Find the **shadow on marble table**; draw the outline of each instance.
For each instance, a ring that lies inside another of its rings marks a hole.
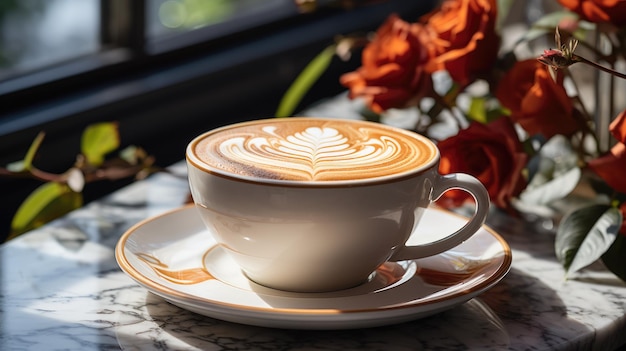
[[[115,330],[118,341],[123,350],[164,350],[168,349],[187,350],[232,349],[245,350],[301,350],[305,349],[328,350],[416,350],[437,348],[444,349],[502,349],[517,350],[528,349],[531,345],[539,349],[547,349],[572,342],[576,349],[588,349],[591,345],[583,341],[567,341],[589,331],[587,327],[564,316],[565,307],[557,296],[537,280],[513,269],[497,286],[464,304],[430,317],[400,324],[368,329],[322,331],[274,329],[243,325],[218,320],[196,314],[177,307],[139,287],[127,292],[127,296],[119,298],[132,300],[133,310],[120,316]]]

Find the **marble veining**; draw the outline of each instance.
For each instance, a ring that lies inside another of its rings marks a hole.
[[[136,284],[118,268],[114,258],[114,247],[123,232],[138,221],[179,206],[186,200],[188,189],[182,163],[171,168],[181,176],[160,174],[132,185],[0,247],[0,259],[2,263],[0,291],[0,348],[4,350],[340,350],[453,350],[460,349],[493,350],[609,350],[626,343],[626,286],[598,263],[567,281],[563,281],[563,270],[553,256],[553,234],[526,222],[495,212],[490,213],[488,223],[507,240],[513,251],[513,264],[510,273],[492,289],[464,304],[430,317],[397,325],[368,329],[333,331],[306,331],[273,329],[228,323],[195,314],[172,305]]]

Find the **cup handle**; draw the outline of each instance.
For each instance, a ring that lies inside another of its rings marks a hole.
[[[471,175],[460,173],[440,176],[433,186],[432,201],[436,201],[442,194],[449,190],[458,189],[468,192],[475,200],[475,213],[463,227],[444,238],[438,240],[431,243],[413,246],[405,246],[395,252],[389,260],[396,261],[421,258],[435,255],[448,250],[460,244],[469,238],[481,228],[485,221],[489,210],[490,201],[489,196],[487,191],[480,181]]]

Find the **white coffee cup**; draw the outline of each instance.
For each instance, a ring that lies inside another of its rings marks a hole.
[[[473,235],[483,224],[488,212],[489,198],[484,186],[474,177],[460,173],[441,176],[438,172],[439,152],[432,141],[415,133],[377,123],[350,120],[315,118],[277,118],[233,124],[207,132],[195,138],[187,147],[186,155],[192,196],[200,215],[219,245],[231,255],[249,279],[265,286],[282,290],[305,292],[333,291],[353,287],[365,282],[374,270],[385,261],[413,259],[435,255],[453,248]],[[405,245],[429,205],[449,189],[460,189],[472,194],[476,203],[475,213],[462,228],[442,239],[416,246]]]

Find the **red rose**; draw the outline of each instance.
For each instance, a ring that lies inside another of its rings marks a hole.
[[[558,0],[560,4],[579,15],[583,19],[594,23],[608,22],[618,26],[622,26],[626,25],[626,1],[622,0]]]
[[[495,30],[497,8],[495,0],[448,0],[443,3],[441,8],[424,17],[421,21],[425,21],[429,33],[434,57],[428,64],[428,70],[432,72],[445,69],[451,74],[452,79],[464,85],[472,81],[476,75],[490,71],[497,57],[500,42],[500,38]]]
[[[563,76],[559,75],[556,83],[552,78],[544,65],[533,59],[518,62],[507,72],[499,84],[495,95],[505,107],[511,110],[511,119],[519,124],[530,134],[541,134],[548,139],[557,134],[569,136],[582,128],[580,120],[577,116],[578,111],[574,109],[573,104],[563,86]]]
[[[383,25],[379,28],[373,41],[367,45],[362,54],[362,66],[355,71],[343,75],[340,79],[341,84],[349,88],[351,98],[363,97],[370,108],[375,112],[379,113],[390,108],[403,108],[413,101],[432,91],[432,80],[429,74],[424,71],[424,64],[430,59],[421,39],[423,28],[420,24],[410,24],[402,20],[397,15],[391,15]]]
[[[526,181],[522,174],[522,170],[526,164],[528,156],[524,152],[515,130],[510,120],[503,117],[486,125],[474,122],[466,129],[451,137],[438,143],[441,156],[439,171],[444,174],[461,172],[471,174],[480,180],[486,187],[493,203],[498,207],[508,209],[512,198],[520,194],[526,186]],[[445,193],[438,203],[446,207],[458,206],[471,197],[467,193],[457,190],[453,190]]]
[[[626,194],[626,177],[623,175],[626,174],[626,145],[620,142],[613,146],[610,151],[606,154],[590,161],[588,163],[589,168],[599,176],[612,188],[616,191]]]

